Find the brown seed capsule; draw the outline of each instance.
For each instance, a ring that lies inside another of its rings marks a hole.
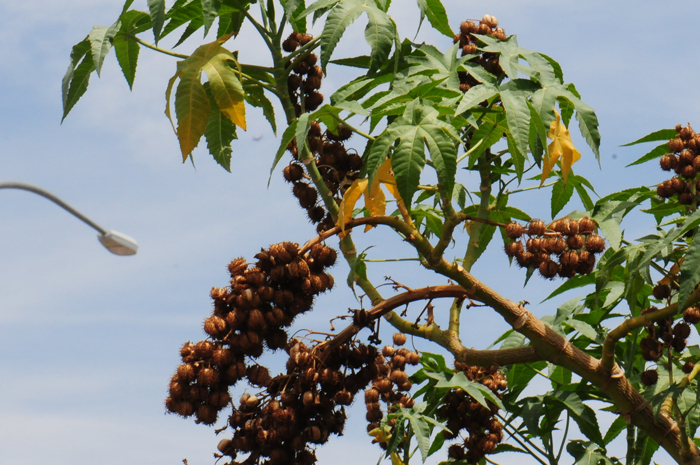
[[[205,386],[210,386],[214,384],[218,381],[219,375],[218,377],[218,372],[211,368],[206,367],[200,370],[197,377],[199,383]]]
[[[391,372],[390,379],[392,382],[398,385],[402,384],[409,379],[406,373],[400,370],[395,370]]]
[[[196,357],[202,360],[207,360],[212,358],[214,347],[212,343],[208,341],[199,341],[195,346],[195,353]]]
[[[674,170],[678,163],[678,160],[674,154],[669,153],[661,157],[660,162],[661,169],[665,171],[670,171]]]
[[[695,364],[691,361],[688,361],[683,365],[682,370],[684,373],[689,374],[693,371],[694,365]]]
[[[467,55],[473,54],[477,52],[477,48],[476,44],[468,44],[462,47],[462,56]]]
[[[391,357],[394,354],[395,350],[393,347],[389,346],[385,346],[382,350],[382,352],[383,356],[387,357]]]
[[[689,124],[688,126],[684,127],[680,130],[678,134],[681,140],[686,141],[687,141],[694,137],[695,134]]]
[[[519,241],[514,241],[516,242],[512,242],[505,245],[505,250],[506,254],[510,257],[513,257],[524,252],[523,244]]]
[[[696,307],[688,307],[684,312],[683,317],[686,322],[694,325],[700,322],[700,309]]]
[[[178,379],[183,382],[188,383],[194,381],[195,377],[195,371],[194,367],[190,364],[183,364],[178,367],[177,372]]]
[[[653,294],[655,298],[660,300],[668,298],[671,294],[671,290],[669,286],[665,284],[657,284],[653,289]]]
[[[567,251],[561,254],[560,261],[561,265],[564,266],[571,267],[575,269],[578,264],[579,257],[577,252],[571,251]]]
[[[563,235],[567,235],[570,234],[570,223],[567,218],[563,218],[553,222],[549,225],[549,229],[557,232]]]
[[[402,333],[394,333],[393,337],[393,341],[394,345],[399,346],[401,346],[405,344],[406,340],[406,335]]]
[[[344,389],[337,392],[334,397],[335,402],[340,405],[348,406],[352,404],[353,396],[348,390]]]
[[[677,338],[674,337],[672,340],[671,345],[674,351],[678,353],[682,353],[685,349],[687,345],[687,339]]]
[[[689,325],[686,323],[680,322],[675,325],[673,329],[673,335],[678,338],[683,339],[687,339],[690,334],[691,331]]]
[[[672,152],[679,152],[683,150],[684,146],[684,145],[683,141],[678,138],[675,138],[668,142],[669,150]]]
[[[690,205],[694,202],[694,197],[692,193],[686,192],[681,194],[680,193],[678,200],[681,205]]]
[[[535,255],[529,252],[524,252],[524,253],[516,255],[516,260],[519,266],[525,268],[529,267],[533,265],[534,256]]]
[[[681,175],[687,179],[694,179],[696,175],[696,171],[695,167],[691,164],[686,166],[681,170]]]
[[[195,413],[197,422],[208,425],[214,424],[216,421],[218,413],[211,405],[203,404],[198,407]]]
[[[215,338],[218,338],[222,336],[227,332],[227,328],[226,323],[221,317],[213,316],[206,319],[204,325],[204,331],[211,336]]]
[[[559,264],[551,260],[547,260],[542,262],[539,267],[539,272],[543,277],[551,279],[555,277],[559,271]]]
[[[586,250],[594,254],[603,252],[605,249],[605,243],[604,239],[600,236],[596,235],[590,235],[586,240]]]
[[[543,221],[536,219],[530,221],[528,228],[529,235],[534,236],[543,236],[546,230],[546,227]]]
[[[364,400],[365,398],[365,403],[368,404],[378,402],[379,398],[379,391],[375,388],[370,388],[365,391]]]
[[[584,241],[582,236],[580,235],[573,235],[567,237],[566,242],[569,249],[576,250],[581,249],[584,245]],[[587,241],[592,237],[599,237],[597,236],[591,235],[587,240]]]
[[[544,252],[544,246],[543,240],[537,237],[530,237],[526,243],[526,247],[527,251],[536,254]]]
[[[416,365],[421,362],[420,361],[420,354],[417,352],[409,352],[406,357],[406,362],[410,365]]]
[[[214,365],[222,367],[230,365],[233,361],[233,355],[229,349],[223,348],[218,348],[214,350],[212,358]]]
[[[519,223],[515,222],[510,222],[506,227],[506,234],[509,238],[513,239],[517,239],[523,235],[524,229]]]

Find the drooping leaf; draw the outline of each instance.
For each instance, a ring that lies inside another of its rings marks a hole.
[[[198,143],[201,137],[205,133],[211,110],[209,99],[201,82],[201,73],[190,71],[182,74],[176,92],[175,108],[178,122],[177,133],[183,157],[183,162],[187,160]]]
[[[198,23],[199,27],[203,26],[203,17],[201,1],[186,1],[184,2],[176,2],[170,10],[166,13],[165,18],[169,20],[162,30],[159,38],[161,39],[180,27],[185,24],[192,22]]]
[[[92,54],[90,52],[90,41],[86,38],[84,41],[74,46],[71,55],[71,62],[62,82],[63,104],[63,112],[62,121],[64,120],[73,107],[86,91],[89,83],[90,74],[95,70]]]
[[[149,15],[143,12],[132,10],[121,15],[121,27],[114,37],[112,42],[115,49],[116,56],[121,69],[130,88],[132,90],[137,65],[140,47],[138,43],[131,37],[148,29],[151,25],[151,19]]]
[[[275,136],[277,133],[277,129],[274,108],[271,102],[265,94],[263,88],[256,84],[249,86],[244,86],[244,93],[246,102],[253,106],[262,108],[264,115],[271,127]]]
[[[228,64],[229,60],[233,59],[233,55],[221,46],[221,51],[210,58],[202,67],[208,77],[213,96],[222,112],[226,114],[233,123],[245,130],[246,129],[245,108],[244,95],[243,88],[237,74]]]
[[[153,26],[154,41],[156,46],[160,38],[160,35],[162,31],[165,20],[165,13],[166,7],[165,0],[147,0],[151,19]]]
[[[237,138],[236,131],[236,127],[227,116],[223,114],[218,106],[209,86],[206,87],[211,107],[211,113],[206,127],[205,136],[207,143],[208,150],[218,164],[222,166],[227,171],[231,172],[231,158],[232,154],[231,141]]]
[[[409,409],[402,409],[403,413],[409,421],[413,432],[417,440],[423,462],[425,462],[429,456],[430,444],[430,427],[424,416],[414,412]]]
[[[214,21],[218,15],[222,0],[201,0],[202,10],[203,14],[204,34],[206,36]]]
[[[376,8],[368,8],[365,10],[369,20],[365,30],[365,37],[367,42],[371,48],[371,57],[370,70],[376,69],[386,62],[389,56],[397,34],[396,25],[386,12]]]
[[[572,197],[574,189],[574,183],[570,182],[567,185],[561,177],[552,187],[551,208],[551,215],[553,219],[562,210]]]
[[[364,11],[364,5],[357,0],[342,0],[335,5],[328,15],[320,38],[321,44],[321,65],[324,71],[331,56],[340,39],[348,26],[354,22]]]
[[[103,26],[94,26],[88,36],[90,41],[93,64],[99,77],[106,55],[112,46],[112,40],[114,36],[120,28],[120,23],[118,22],[109,27]]]
[[[509,131],[515,142],[517,149],[523,157],[527,154],[528,142],[529,142],[530,112],[528,104],[527,97],[519,94],[510,90],[502,90],[500,93],[502,103],[505,110]],[[518,177],[522,176],[522,169],[517,169]]]
[[[561,403],[569,412],[571,416],[576,422],[581,432],[589,439],[597,444],[601,444],[603,441],[595,413],[592,408],[584,404],[580,397],[576,392],[568,391],[562,391],[556,390],[551,396],[551,398]]]
[[[603,439],[603,445],[607,446],[612,441],[619,436],[619,434],[627,428],[627,423],[626,419],[622,416],[618,416],[613,422],[606,433]]]

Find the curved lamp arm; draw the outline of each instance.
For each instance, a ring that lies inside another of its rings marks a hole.
[[[94,229],[98,231],[98,239],[103,246],[116,255],[135,255],[138,249],[138,245],[135,240],[119,232],[109,230],[102,227],[53,194],[37,186],[27,183],[16,181],[0,181],[0,189],[18,189],[32,192],[50,200],[82,221]]]

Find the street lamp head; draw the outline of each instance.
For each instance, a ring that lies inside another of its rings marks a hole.
[[[135,240],[130,237],[116,231],[106,230],[104,234],[98,234],[98,239],[102,245],[112,253],[118,255],[126,256],[136,254],[138,249],[138,245]]]

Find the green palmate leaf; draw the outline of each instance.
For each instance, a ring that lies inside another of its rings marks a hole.
[[[440,0],[417,0],[421,15],[421,24],[426,16],[433,27],[441,33],[450,38],[454,37],[454,33],[449,26],[449,20],[445,9]]]
[[[71,105],[67,107],[69,91],[74,77],[75,70],[81,61],[90,51],[91,47],[89,39],[86,37],[84,40],[73,46],[70,56],[70,62],[67,70],[62,80],[62,97],[63,109],[64,111],[62,121],[67,115],[70,110],[77,100],[73,101]]]
[[[581,133],[596,156],[597,159],[600,160],[600,154],[599,150],[601,138],[598,128],[599,124],[597,117],[593,109],[578,99],[576,101],[572,102],[576,110],[576,118],[579,123],[579,128]]]
[[[412,430],[416,437],[421,454],[424,463],[429,455],[430,445],[430,427],[424,416],[413,412],[410,409],[402,409],[405,417],[409,420]]]
[[[515,142],[517,149],[523,157],[527,154],[530,122],[530,111],[526,95],[520,95],[510,90],[502,90],[500,93],[502,103],[505,110],[509,132],[512,136]],[[518,169],[518,176],[522,177],[522,169]]]
[[[570,391],[554,391],[551,398],[561,403],[568,411],[579,427],[580,431],[588,438],[597,444],[601,444],[603,441],[595,413],[589,406],[585,405],[577,393]]]
[[[552,188],[551,207],[551,215],[554,219],[556,216],[570,200],[573,194],[574,188],[574,182],[565,183],[563,179],[559,178]]]
[[[617,460],[612,460],[605,455],[605,450],[597,445],[596,443],[588,441],[574,440],[567,445],[567,451],[575,460],[574,465],[607,465],[620,464]]]
[[[209,84],[206,88],[211,107],[211,113],[206,127],[205,136],[210,154],[214,157],[215,161],[225,169],[230,172],[231,158],[232,154],[231,141],[237,138],[236,131],[236,126],[220,110],[212,93]]]
[[[203,17],[198,17],[190,21],[185,30],[174,46],[175,47],[180,45],[204,25],[204,21]]]
[[[301,14],[306,8],[304,0],[288,0],[280,2],[283,4],[285,11],[285,16],[292,26],[294,30],[303,33],[307,33],[307,21],[305,16],[301,16]]]
[[[680,269],[680,289],[678,299],[678,303],[679,309],[683,309],[690,295],[700,281],[700,231],[694,235],[694,236]]]
[[[153,27],[154,41],[157,44],[160,38],[160,35],[162,31],[165,20],[165,13],[166,7],[165,0],[147,0],[148,2],[149,11]]]
[[[411,200],[418,186],[421,172],[426,162],[425,147],[427,146],[439,178],[448,193],[452,192],[456,170],[457,138],[452,127],[446,123],[437,119],[438,113],[434,108],[422,105],[417,98],[407,106],[402,116],[392,123],[385,131],[389,140],[398,142],[394,149],[391,159],[392,166],[400,195],[408,207],[411,203]],[[379,145],[376,151],[385,150],[385,145]]]
[[[203,15],[204,35],[206,36],[214,21],[218,15],[222,0],[201,0],[202,10]]]
[[[512,445],[507,443],[501,443],[496,446],[496,447],[493,453],[494,454],[496,454],[506,452],[514,452],[518,453],[529,454],[530,453],[521,448]]]
[[[91,45],[91,49],[93,64],[98,75],[99,76],[105,58],[112,45],[112,40],[114,36],[120,28],[120,24],[119,22],[109,27],[103,26],[94,26],[88,36]]]
[[[203,18],[202,5],[200,1],[187,1],[189,2],[176,3],[166,15],[166,19],[170,19],[166,25],[161,32],[160,39],[168,35],[172,32],[186,23],[193,22],[199,27],[203,26]],[[182,37],[180,43],[183,41]]]
[[[197,71],[189,71],[181,74],[179,83],[176,92],[175,108],[178,122],[177,133],[183,157],[183,162],[187,160],[205,132],[211,111],[210,101],[201,82],[201,73]]]
[[[487,400],[503,409],[502,402],[490,389],[479,383],[470,381],[463,372],[458,372],[448,380],[446,376],[441,373],[427,375],[430,377],[439,381],[435,386],[437,388],[462,389],[466,392],[482,405],[488,408]]]
[[[348,26],[354,22],[364,11],[365,5],[358,0],[341,0],[330,12],[327,18],[320,38],[321,44],[321,65],[324,71],[331,56],[340,39]]]
[[[91,73],[95,70],[91,50],[90,42],[87,38],[74,46],[71,55],[71,62],[65,75],[62,82],[63,111],[62,122],[73,107],[86,91],[88,86]]]
[[[663,129],[651,133],[633,142],[628,143],[621,146],[630,146],[647,142],[662,141],[668,142],[670,140],[676,137],[677,133],[676,129]]]
[[[265,117],[270,125],[275,135],[277,134],[277,130],[274,109],[272,103],[265,94],[263,88],[256,84],[248,86],[244,86],[245,95],[245,99],[250,105],[261,108]]]
[[[140,48],[139,44],[131,37],[150,28],[152,24],[150,16],[143,12],[132,10],[121,15],[121,26],[118,32],[113,39],[113,44],[118,62],[130,88],[132,90],[137,65]]]
[[[612,441],[619,436],[619,434],[627,428],[627,422],[623,416],[618,416],[613,422],[606,433],[603,439],[603,445],[607,446]]]
[[[700,209],[686,218],[682,225],[669,231],[662,240],[652,243],[644,255],[634,267],[630,267],[630,274],[636,273],[643,268],[648,267],[650,261],[658,254],[669,246],[670,244],[695,227],[700,223]]]
[[[386,12],[376,8],[367,8],[366,12],[369,20],[365,30],[365,37],[367,42],[371,48],[371,61],[370,70],[378,69],[386,61],[389,56],[397,35],[396,25]]]
[[[467,153],[469,156],[469,167],[472,167],[481,154],[502,139],[503,133],[508,130],[506,119],[503,112],[493,114],[489,114],[484,117],[481,124],[472,137],[471,142],[471,147]]]
[[[602,342],[600,336],[596,330],[592,326],[585,322],[571,318],[563,322],[563,324],[577,331],[581,334],[585,336],[595,342]]]
[[[471,88],[466,92],[460,100],[455,111],[457,115],[461,114],[468,110],[473,108],[486,100],[490,99],[499,93],[498,88],[483,84]]]
[[[297,149],[299,153],[299,157],[303,158],[302,152],[303,148],[306,143],[308,134],[310,127],[310,119],[308,113],[304,113],[297,119],[296,131],[295,136],[297,145]]]
[[[627,165],[627,167],[645,163],[645,162],[659,158],[666,154],[669,151],[667,142],[656,147],[648,153],[643,156],[637,160]]]
[[[295,13],[295,17],[298,19],[305,17],[312,13],[319,11],[326,11],[334,6],[339,3],[340,0],[318,0],[298,14]]]

